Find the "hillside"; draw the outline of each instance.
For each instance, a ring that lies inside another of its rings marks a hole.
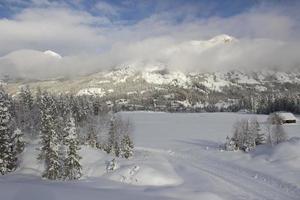
[[[99,97],[105,101],[110,101],[128,105],[134,105],[146,107],[157,105],[166,106],[177,106],[202,108],[208,105],[213,105],[219,108],[225,108],[231,105],[236,105],[243,97],[247,101],[253,101],[249,98],[259,101],[262,96],[273,95],[281,96],[292,95],[297,97],[300,91],[299,87],[300,83],[300,72],[260,71],[247,72],[234,70],[225,72],[205,73],[185,73],[178,71],[169,71],[165,69],[156,68],[141,70],[129,66],[120,68],[110,71],[106,71],[93,74],[72,79],[65,79],[37,81],[25,81],[9,82],[6,86],[9,92],[13,94],[17,92],[19,87],[25,84],[30,86],[33,89],[40,87],[55,93],[68,93],[76,95],[86,95]]]
[[[270,100],[288,96],[296,102],[299,98],[300,71],[296,69],[292,70],[276,70],[266,66],[260,69],[256,66],[252,69],[248,69],[230,66],[226,66],[226,52],[228,47],[233,47],[241,42],[233,37],[223,34],[207,40],[192,40],[184,41],[162,48],[156,53],[162,56],[160,61],[150,55],[149,58],[141,58],[137,55],[135,59],[124,62],[109,69],[96,70],[92,73],[82,73],[87,66],[83,62],[81,68],[76,76],[65,76],[65,71],[72,71],[69,65],[72,58],[62,56],[53,51],[48,50],[44,52],[29,50],[19,50],[0,58],[0,63],[5,67],[5,63],[11,63],[10,69],[18,70],[9,77],[2,78],[9,92],[14,95],[20,86],[27,84],[33,89],[39,87],[55,93],[67,93],[82,96],[87,95],[101,98],[103,102],[120,106],[124,110],[159,110],[180,111],[184,110],[195,111],[205,110],[210,111],[237,111],[242,108],[257,112],[259,106]],[[168,60],[181,55],[193,55],[199,57],[199,66],[205,54],[213,54],[213,60],[224,60],[224,68],[220,70],[209,69],[205,70],[194,68],[190,70],[191,66],[186,66],[182,69],[175,69],[179,63]],[[39,79],[31,77],[29,72],[22,73],[23,65],[31,67],[38,67],[37,73],[41,75]],[[51,78],[43,78],[43,71],[49,71],[51,66]],[[57,69],[62,69],[60,74],[56,73]],[[295,112],[299,110],[289,110]]]

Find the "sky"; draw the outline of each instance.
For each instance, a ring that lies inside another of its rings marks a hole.
[[[179,70],[187,72],[201,72],[237,69],[267,69],[292,70],[300,68],[300,13],[299,15],[300,1],[294,0],[122,0],[111,0],[107,1],[93,0],[0,0],[0,73],[16,77],[43,78],[66,76],[76,76],[127,65],[132,65],[140,69],[157,65],[172,70]],[[207,43],[202,42],[223,34],[231,36],[234,40],[229,44],[214,45],[206,49]],[[47,50],[51,50],[61,55],[62,59],[52,58],[42,53]]]

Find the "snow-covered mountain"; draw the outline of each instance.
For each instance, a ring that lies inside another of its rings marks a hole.
[[[61,55],[55,52],[50,50],[47,50],[43,52],[46,56],[47,55],[51,56],[55,58],[61,59],[63,57]]]
[[[133,60],[129,60],[111,70],[106,70],[70,79],[65,78],[46,80],[42,81],[14,80],[9,80],[7,87],[11,93],[16,93],[19,85],[28,84],[33,88],[39,87],[47,89],[57,93],[66,92],[81,96],[86,95],[98,96],[106,100],[113,100],[122,103],[144,104],[148,101],[153,100],[165,105],[175,101],[186,106],[191,105],[202,105],[209,101],[215,104],[221,104],[251,95],[255,97],[271,94],[282,95],[292,94],[295,95],[300,94],[300,70],[289,71],[267,70],[268,69],[256,70],[222,70],[211,72],[203,72],[199,71],[191,72],[185,72],[171,67],[166,62],[149,59],[145,60],[137,58]],[[44,52],[29,50],[21,50],[12,53],[0,58],[1,62],[12,63],[15,68],[22,68],[25,59],[30,70],[26,73],[30,73],[35,68],[30,66],[38,66],[41,73],[46,70],[51,72],[54,71],[43,66],[43,62],[48,64],[44,66],[57,66],[58,71],[60,66],[55,64],[59,63],[63,63],[64,58],[54,51],[48,50]],[[220,48],[226,45],[240,42],[236,38],[226,35],[220,35],[208,40],[203,40],[185,41],[178,44],[161,49],[159,53],[165,56],[178,55],[189,52],[198,55],[213,48]]]
[[[12,93],[17,91],[18,86],[25,83],[30,85],[34,88],[38,86],[42,87],[57,93],[64,92],[72,93],[78,95],[93,95],[108,99],[111,97],[122,99],[129,99],[134,98],[140,100],[144,98],[153,98],[153,96],[158,96],[158,98],[164,98],[173,97],[178,100],[184,100],[193,96],[203,97],[213,93],[219,93],[228,99],[233,98],[237,98],[243,94],[250,91],[254,93],[283,93],[290,92],[295,93],[300,92],[299,86],[300,84],[300,72],[283,72],[271,70],[259,71],[237,71],[237,70],[201,73],[184,73],[180,71],[170,71],[164,68],[154,67],[150,69],[141,70],[133,67],[128,66],[108,71],[104,71],[86,76],[79,77],[74,79],[64,79],[47,81],[17,82],[12,82],[7,85]]]
[[[61,69],[60,65],[63,57],[57,53],[53,51],[48,50],[43,52],[43,51],[34,50],[28,49],[24,49],[20,50],[14,51],[4,56],[0,57],[0,77],[3,78],[3,76],[8,76],[15,79],[25,78],[30,79],[34,77],[40,77],[40,79],[44,79],[53,76],[58,76],[58,70]],[[47,76],[44,75],[47,74]]]
[[[257,71],[239,71],[235,70],[219,72],[195,73],[184,73],[180,71],[168,71],[167,69],[159,68],[140,70],[129,67],[124,67],[108,72],[102,72],[89,76],[91,80],[88,85],[93,86],[109,85],[113,88],[114,86],[131,84],[142,82],[146,85],[165,86],[172,86],[186,89],[193,88],[196,84],[201,85],[208,90],[221,92],[228,87],[234,86],[237,87],[254,87],[259,91],[263,91],[274,86],[275,90],[277,84],[300,84],[300,72],[284,72],[271,70]]]

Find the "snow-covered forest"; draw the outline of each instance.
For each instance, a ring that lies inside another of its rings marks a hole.
[[[133,142],[131,137],[131,133],[133,128],[132,124],[129,120],[125,121],[121,117],[116,115],[108,107],[103,107],[98,103],[96,98],[80,97],[65,95],[55,96],[45,91],[38,90],[34,96],[28,87],[22,87],[17,95],[13,97],[9,96],[2,88],[0,91],[1,137],[0,144],[1,148],[0,163],[1,174],[4,175],[17,169],[22,152],[32,141],[39,140],[39,154],[37,158],[46,164],[42,176],[47,179],[56,180],[60,179],[65,180],[79,179],[82,175],[82,168],[80,163],[81,157],[78,153],[82,145],[87,145],[104,151],[108,154],[112,154],[116,157],[130,158],[133,154]]]

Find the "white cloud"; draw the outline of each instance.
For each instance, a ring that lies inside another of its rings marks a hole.
[[[299,29],[297,19],[282,12],[278,9],[253,9],[244,13],[226,18],[214,17],[203,19],[196,18],[191,15],[180,23],[175,20],[177,14],[168,12],[156,13],[132,25],[128,25],[121,23],[111,23],[108,15],[118,15],[118,8],[114,7],[109,4],[101,3],[98,9],[106,13],[107,17],[96,17],[84,11],[76,11],[66,7],[28,8],[17,14],[11,19],[0,19],[0,42],[1,46],[0,55],[4,55],[8,53],[22,49],[29,49],[43,51],[50,49],[65,56],[60,62],[54,62],[39,58],[39,53],[18,52],[17,56],[8,59],[0,58],[0,70],[1,74],[9,73],[25,77],[49,77],[67,75],[77,75],[97,71],[125,63],[135,62],[140,63],[161,63],[171,69],[178,69],[188,71],[205,71],[237,68],[249,69],[253,68],[258,69],[272,67],[283,69],[300,68],[300,59],[296,52],[300,52],[299,37]],[[223,33],[235,36],[240,41],[229,45],[223,45],[200,52],[189,46],[191,40],[204,40]],[[183,49],[179,51],[169,51],[173,48]],[[20,64],[14,62],[21,59]]]
[[[19,49],[38,49],[36,50],[52,49],[58,51],[63,54],[72,54],[80,52],[87,52],[94,51],[105,43],[104,37],[101,33],[101,30],[94,29],[91,25],[94,24],[105,24],[109,22],[104,18],[96,18],[86,13],[77,11],[73,11],[65,9],[57,9],[53,8],[51,9],[25,9],[21,14],[16,15],[14,19],[4,19],[0,20],[0,30],[1,34],[0,41],[1,47],[0,54],[4,54]]]

